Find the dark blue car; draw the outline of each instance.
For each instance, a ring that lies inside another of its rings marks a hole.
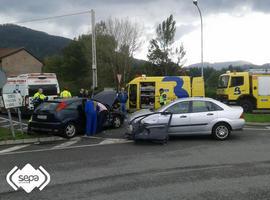
[[[60,135],[68,138],[72,138],[77,134],[85,132],[85,118],[84,107],[86,100],[85,98],[72,98],[68,99],[59,99],[42,103],[34,112],[29,122],[28,129],[29,132],[44,132],[52,134]],[[116,92],[110,91],[108,92],[102,92],[96,95],[93,100],[94,100],[106,106],[107,111],[103,111],[105,116],[104,121],[102,125],[104,127],[110,127],[119,128],[123,123],[124,119],[124,115],[120,112],[114,109],[117,99]]]

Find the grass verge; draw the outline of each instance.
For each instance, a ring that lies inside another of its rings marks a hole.
[[[0,141],[8,140],[12,140],[14,139],[10,130],[9,129],[0,127]],[[15,140],[22,139],[27,139],[32,138],[41,137],[43,136],[44,138],[44,135],[36,134],[29,134],[25,133],[23,134],[19,131],[15,131]]]
[[[246,114],[248,113],[244,114],[244,117],[247,123],[248,122],[263,123],[270,123],[270,114]]]

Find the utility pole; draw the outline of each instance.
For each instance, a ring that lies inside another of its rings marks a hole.
[[[92,8],[91,13],[92,29],[92,96],[94,93],[94,91],[97,86],[97,69],[96,52],[96,39],[95,22],[95,12]]]
[[[198,5],[198,0],[193,0],[193,4],[197,7],[200,17],[201,23],[201,76],[204,77],[204,70],[203,61],[204,63],[203,58],[204,55],[203,50],[204,47],[203,42],[203,20],[201,11]]]

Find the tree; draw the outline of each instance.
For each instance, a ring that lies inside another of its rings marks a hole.
[[[185,52],[183,44],[180,44],[179,47],[174,47],[175,45],[175,41],[174,41],[176,29],[176,22],[173,17],[173,15],[170,15],[167,19],[157,26],[156,33],[157,37],[156,38],[151,40],[149,48],[147,58],[148,56],[149,61],[158,66],[160,71],[160,75],[171,75],[177,73],[182,66],[183,64],[183,60],[185,56],[186,52]]]
[[[140,47],[142,43],[140,39],[142,34],[142,30],[141,26],[137,23],[131,22],[128,18],[122,19],[116,19],[118,18],[112,19],[112,18],[100,23],[99,31],[103,32],[103,34],[110,35],[115,39],[116,45],[115,51],[113,55],[114,65],[114,78],[118,74],[122,74],[123,78],[123,83],[126,83],[126,80],[130,78],[130,74],[133,55]]]
[[[58,56],[48,57],[45,61],[44,72],[52,72],[56,73],[61,86],[67,86],[74,94],[81,88],[91,89],[90,88],[92,80],[92,72],[91,68],[92,64],[92,58],[91,54],[92,50],[91,46],[92,44],[91,35],[81,35],[76,39],[71,42],[67,47],[62,50],[62,55]],[[116,47],[116,43],[113,37],[101,33],[97,35],[97,54],[98,76],[98,84],[99,88],[110,87],[115,86],[114,77],[111,75],[114,73],[112,65],[113,65],[113,60],[112,56],[114,53]]]

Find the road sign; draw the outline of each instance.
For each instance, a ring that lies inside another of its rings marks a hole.
[[[22,98],[21,94],[17,93],[12,93],[14,94],[3,94],[4,105],[7,110],[9,118],[10,123],[10,127],[13,137],[14,138],[15,138],[15,134],[13,122],[10,109],[13,108],[18,108],[18,115],[19,115],[21,131],[23,132],[23,130],[21,124],[21,113],[19,109],[21,106],[22,108]]]
[[[121,83],[122,75],[121,74],[117,74],[118,83],[120,84]]]
[[[0,96],[0,108],[4,108],[4,102],[2,96]]]
[[[21,94],[17,93],[13,93],[15,94],[3,94],[4,105],[6,109],[15,108],[22,107],[22,98]]]
[[[0,70],[0,88],[2,88],[5,84],[7,80],[7,79],[6,75],[4,71]]]

